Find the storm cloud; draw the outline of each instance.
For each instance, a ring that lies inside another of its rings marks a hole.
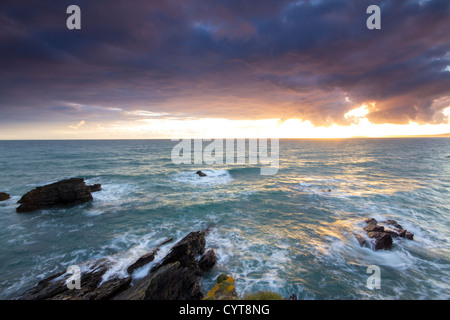
[[[368,104],[368,119],[373,123],[440,123],[446,120],[441,111],[450,105],[450,1],[444,0],[346,1],[342,0],[280,1],[243,0],[199,1],[166,0],[102,1],[6,1],[0,3],[0,98],[1,122],[38,121],[68,117],[75,119],[95,119],[121,117],[140,109],[153,115],[188,117],[220,117],[230,119],[285,119],[296,118],[311,121],[314,125],[349,124],[346,113],[362,104]],[[67,30],[66,25],[66,7],[76,3],[81,9],[81,30]],[[381,7],[381,30],[368,30],[366,26],[366,9],[371,3]]]

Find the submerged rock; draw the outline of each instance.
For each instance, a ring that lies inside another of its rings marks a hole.
[[[9,194],[4,192],[0,192],[0,201],[4,201],[10,199],[10,195]]]
[[[201,177],[203,177],[208,176],[206,174],[199,170],[200,171],[198,171],[195,173]]]
[[[45,186],[41,186],[34,189],[25,194],[17,203],[22,204],[15,210],[19,213],[33,211],[33,210],[50,208],[55,206],[66,205],[79,204],[93,200],[91,193],[90,187],[86,186],[83,178],[73,178],[64,180],[51,184]]]

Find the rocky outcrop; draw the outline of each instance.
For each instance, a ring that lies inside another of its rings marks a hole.
[[[0,192],[0,201],[4,201],[10,199],[10,195],[9,194],[4,192]]]
[[[142,256],[133,263],[127,268],[127,273],[131,275],[136,269],[140,268],[145,265],[154,260],[156,254],[161,246],[173,240],[173,238],[171,237],[160,244],[154,249]]]
[[[204,255],[206,231],[197,231],[189,234],[175,245],[164,259],[152,268],[147,276],[140,280],[134,285],[114,298],[120,300],[198,300],[204,298],[200,285],[200,277],[205,270],[204,267],[212,267],[212,263],[206,264],[202,264],[202,269],[199,265],[199,261],[211,261],[211,249]]]
[[[79,289],[68,289],[67,282],[72,275],[64,271],[51,276],[41,281],[34,287],[25,292],[19,299],[24,300],[125,300],[201,300],[203,296],[200,285],[200,277],[204,271],[213,266],[215,262],[215,254],[213,250],[208,250],[205,254],[205,236],[207,231],[190,232],[186,237],[176,243],[168,254],[156,265],[150,271],[148,275],[132,284],[132,275],[133,271],[145,265],[153,260],[160,246],[169,242],[172,238],[165,241],[149,252],[138,259],[127,268],[129,276],[123,277],[113,277],[104,281],[104,275],[112,269],[111,260],[103,258],[92,263],[88,262],[80,265],[81,269],[81,285]]]
[[[94,200],[91,194],[91,189],[101,189],[101,185],[87,186],[86,185],[83,178],[71,178],[47,185],[38,187],[30,191],[24,195],[22,197],[18,202],[21,205],[15,210],[20,213],[32,211],[39,209],[44,209],[59,206],[78,204]]]
[[[210,249],[200,258],[198,262],[198,268],[199,266],[200,270],[205,271],[211,269],[215,264],[217,260],[217,258],[214,250]]]
[[[18,299],[22,300],[104,300],[109,299],[130,286],[131,281],[131,277],[121,278],[114,278],[102,283],[103,276],[110,269],[111,265],[108,259],[102,258],[91,264],[87,263],[80,265],[81,272],[80,289],[70,289],[67,284],[72,275],[64,271],[51,276],[39,282],[37,285],[26,292]]]
[[[393,238],[399,237],[408,239],[413,241],[414,234],[406,230],[398,223],[394,220],[388,220],[378,223],[377,219],[371,218],[364,220],[368,224],[362,229],[367,232],[365,237],[361,234],[355,234],[355,236],[361,246],[369,247],[378,250],[383,250],[390,249],[393,244]]]

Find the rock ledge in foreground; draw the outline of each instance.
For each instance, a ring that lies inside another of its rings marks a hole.
[[[206,231],[189,232],[189,234],[174,245],[169,253],[156,265],[152,268],[148,275],[138,280],[133,285],[131,273],[138,268],[153,260],[160,246],[172,240],[172,237],[163,242],[154,249],[142,256],[128,267],[129,277],[113,277],[103,282],[103,276],[112,269],[111,261],[104,257],[94,262],[81,264],[81,289],[68,289],[67,281],[71,275],[64,271],[53,275],[41,281],[34,287],[28,290],[18,299],[23,300],[201,300],[203,296],[200,285],[200,277],[206,269],[211,268],[215,263],[215,253],[209,249],[204,255],[205,247],[205,239]],[[204,261],[200,266],[199,261]]]

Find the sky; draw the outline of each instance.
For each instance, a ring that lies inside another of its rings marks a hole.
[[[1,0],[0,8],[0,139],[92,139],[256,137],[303,138],[334,138],[360,136],[376,137],[380,136],[441,134],[450,132],[450,0],[299,0],[295,1],[243,0],[118,0],[104,1]],[[81,12],[81,30],[69,30],[66,25],[68,5],[79,5]],[[371,4],[381,8],[381,29],[369,30],[365,23],[370,16],[366,11]]]

